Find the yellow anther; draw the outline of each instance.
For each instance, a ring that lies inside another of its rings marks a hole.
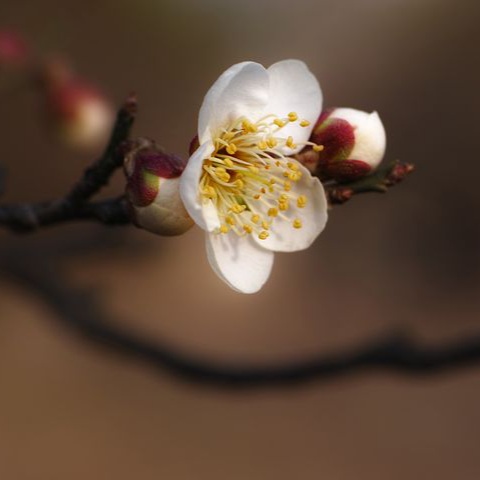
[[[225,234],[229,232],[229,227],[226,225],[221,225],[219,230],[220,230],[221,233]]]
[[[251,165],[248,168],[251,172],[256,174],[259,173],[259,168],[255,166]]]
[[[282,164],[278,159],[275,163],[275,164],[277,167],[281,167],[282,165]]]
[[[297,171],[292,172],[288,173],[287,177],[291,180],[295,182],[299,181],[302,175],[301,172]]]
[[[245,119],[242,123],[242,127],[245,132],[249,133],[253,133],[257,132],[258,129],[256,125],[252,124],[250,121],[246,120]]]
[[[261,193],[264,194],[266,193],[266,189],[262,187],[260,190]]]
[[[208,186],[204,188],[202,192],[207,198],[212,199],[216,198],[217,194],[216,190],[211,186]]]
[[[281,211],[285,211],[288,210],[289,206],[289,202],[287,201],[283,202],[279,202],[278,206]]]
[[[225,158],[224,160],[224,164],[228,167],[230,168],[234,166],[234,162],[230,159],[229,158]]]
[[[266,230],[268,230],[270,228],[270,224],[266,221],[262,221],[262,228]]]
[[[286,124],[286,122],[278,118],[276,119],[272,122],[280,128],[284,127]]]
[[[315,152],[320,152],[324,150],[324,146],[322,145],[313,145],[313,147],[312,147]]]
[[[293,222],[293,226],[295,229],[299,229],[302,228],[302,223],[300,219],[295,219]]]
[[[297,205],[299,208],[303,208],[306,206],[307,202],[307,197],[304,195],[300,195],[297,200]]]
[[[276,190],[274,188],[273,186],[269,186],[268,189],[269,192],[272,193]]]
[[[236,220],[231,216],[227,216],[225,219],[226,223],[232,226],[236,224]]]
[[[287,192],[291,190],[291,182],[287,180],[284,183],[284,190],[287,191]]]
[[[296,147],[296,144],[295,144],[292,136],[289,136],[286,141],[286,146],[293,149],[294,148]]]
[[[288,118],[290,122],[296,122],[294,121],[298,120],[298,114],[295,112],[291,112],[288,114]]]
[[[243,189],[245,185],[243,181],[239,179],[238,178],[235,182],[234,181],[235,185],[238,189]]]
[[[258,236],[259,239],[264,240],[267,238],[268,238],[269,234],[268,232],[264,230],[265,231],[261,231]]]
[[[269,180],[269,184],[272,185],[274,185],[276,182],[276,180],[272,178]]]
[[[276,139],[273,137],[269,137],[266,142],[268,146],[268,147],[272,148],[276,147],[278,143]]]
[[[287,194],[281,194],[279,198],[279,199],[280,202],[284,202],[288,201],[289,197]]]
[[[224,141],[225,140],[230,140],[235,137],[235,132],[233,132],[229,131],[231,132],[225,132],[222,136]]]
[[[258,200],[262,197],[261,196],[260,194],[256,194],[252,197],[256,200]]]
[[[267,213],[269,217],[274,217],[278,216],[278,209],[273,207],[269,209]]]
[[[258,148],[262,150],[266,150],[268,147],[268,143],[265,141],[260,141],[257,146],[258,146]]]
[[[246,224],[242,226],[244,227],[243,228],[246,233],[251,234],[253,230],[253,229],[250,225]]]
[[[300,122],[300,126],[302,127],[306,127],[310,126],[310,122],[307,120],[303,120]]]
[[[226,147],[226,150],[228,154],[232,155],[236,153],[238,149],[236,145],[237,144],[231,143]]]
[[[257,214],[253,214],[251,218],[252,223],[257,224],[260,220],[260,216]]]
[[[287,163],[287,167],[293,171],[298,171],[299,169],[299,167],[297,163],[289,162]]]
[[[229,209],[234,213],[238,213],[237,214],[241,213],[246,209],[245,205],[235,204]]]

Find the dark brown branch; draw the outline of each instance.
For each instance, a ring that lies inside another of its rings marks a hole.
[[[330,205],[342,204],[349,200],[356,194],[376,192],[377,193],[386,193],[388,189],[401,182],[410,174],[414,171],[414,165],[397,161],[382,166],[376,170],[373,174],[354,182],[342,184],[332,184],[325,187]]]
[[[127,204],[123,196],[98,202],[81,204],[73,206],[67,206],[62,202],[48,202],[40,203],[3,205],[0,209],[0,225],[18,233],[30,232],[39,228],[72,221],[88,220],[95,221],[108,225],[119,225],[132,223],[128,214]]]
[[[109,225],[125,224],[130,223],[126,203],[122,197],[95,203],[89,203],[90,198],[106,185],[115,170],[122,166],[124,153],[122,149],[124,143],[128,138],[136,113],[136,99],[131,95],[119,111],[109,142],[102,156],[91,165],[85,172],[82,177],[63,198],[46,202],[0,205],[0,226],[13,231],[24,233],[33,231],[39,228],[75,220],[93,220]],[[0,172],[0,194],[3,179],[1,170]]]
[[[87,201],[103,187],[107,184],[111,176],[117,168],[122,167],[124,153],[121,148],[123,143],[127,140],[137,112],[137,103],[135,95],[131,95],[126,101],[123,106],[118,112],[116,121],[111,136],[110,140],[102,156],[89,167],[85,172],[83,176],[73,187],[62,202],[72,205],[76,205]]]
[[[140,360],[162,371],[166,370],[184,379],[207,385],[226,388],[246,388],[290,385],[314,381],[319,382],[367,371],[387,371],[410,375],[427,375],[480,364],[480,336],[472,336],[441,346],[421,346],[406,336],[397,334],[366,342],[355,347],[329,354],[321,354],[312,358],[269,365],[229,365],[192,356],[168,346],[161,340],[155,342],[120,326],[99,307],[93,294],[73,288],[51,259],[42,258],[41,264],[26,257],[12,260],[12,255],[6,255],[3,261],[2,270],[26,287],[39,294],[56,314],[59,321],[93,343],[107,347],[114,352]]]

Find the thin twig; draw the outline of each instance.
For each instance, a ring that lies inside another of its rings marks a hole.
[[[19,233],[31,232],[43,227],[75,220],[93,220],[109,225],[130,224],[127,206],[123,197],[117,198],[95,203],[89,203],[90,198],[107,184],[114,171],[122,166],[124,153],[122,147],[127,139],[135,118],[137,107],[135,96],[130,96],[119,111],[109,142],[102,156],[93,163],[63,198],[50,201],[33,203],[7,204],[0,206],[0,227]],[[0,170],[0,194],[3,179]]]
[[[341,184],[334,183],[325,187],[325,188],[330,205],[342,204],[349,200],[355,195],[363,193],[386,193],[388,189],[396,185],[401,182],[414,171],[414,165],[397,161],[386,164],[377,169],[374,173],[354,182]]]
[[[122,166],[123,160],[123,153],[120,148],[125,140],[127,140],[137,112],[137,103],[135,95],[131,95],[126,101],[123,106],[119,111],[117,117],[111,136],[110,140],[102,156],[89,167],[85,172],[82,178],[76,183],[68,194],[63,198],[65,203],[76,205],[87,201],[105,185],[107,184],[111,176],[116,169]]]

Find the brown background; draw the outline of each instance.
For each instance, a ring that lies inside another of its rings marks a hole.
[[[227,66],[250,58],[266,65],[285,58],[302,58],[321,81],[326,104],[379,110],[388,132],[388,158],[414,162],[419,169],[412,178],[385,197],[370,194],[333,211],[328,227],[310,251],[277,257],[272,278],[260,294],[246,297],[231,292],[212,273],[205,257],[202,234],[197,228],[178,239],[161,239],[130,228],[127,232],[141,251],[105,251],[68,259],[69,276],[75,285],[97,289],[103,303],[120,322],[197,355],[224,362],[258,363],[308,357],[319,351],[331,352],[399,327],[432,344],[479,331],[480,237],[478,175],[479,8],[477,1],[453,0],[239,1],[113,1],[1,1],[0,23],[21,29],[42,51],[61,52],[73,60],[79,72],[96,82],[118,103],[132,89],[139,94],[141,109],[134,133],[153,137],[169,149],[184,154],[195,129],[197,111],[207,88]],[[53,321],[54,316],[38,297],[6,279],[0,279],[0,478],[7,480],[121,479],[221,480],[318,479],[333,480],[480,479],[480,383],[475,367],[439,376],[408,378],[385,373],[366,373],[323,384],[234,392],[193,385],[88,344]],[[6,200],[36,200],[61,195],[92,157],[63,149],[46,135],[36,98],[26,92],[1,98],[1,160],[10,170]],[[85,235],[91,226],[55,228],[45,236]],[[110,191],[121,191],[120,177]]]

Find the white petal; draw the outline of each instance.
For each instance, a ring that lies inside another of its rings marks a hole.
[[[205,230],[211,230],[219,226],[218,215],[215,222],[212,210],[211,205],[202,205],[199,195],[199,183],[204,160],[213,153],[214,147],[211,142],[206,142],[199,147],[192,155],[189,160],[185,169],[180,178],[180,196],[188,213],[195,223]]]
[[[260,290],[268,278],[272,269],[274,256],[273,252],[264,249],[256,244],[250,236],[245,236],[241,237],[232,232],[225,234],[207,234],[206,239],[207,253],[209,261],[213,269],[221,279],[225,281],[231,288],[242,293],[254,293]]]
[[[255,241],[261,246],[272,251],[283,252],[290,252],[302,250],[308,248],[323,230],[326,224],[328,217],[328,204],[323,186],[317,178],[312,176],[308,170],[299,164],[298,164],[303,177],[297,182],[292,182],[292,190],[286,194],[292,197],[298,197],[298,195],[304,195],[308,198],[306,206],[298,209],[295,198],[290,199],[290,206],[288,210],[279,212],[281,214],[273,220],[269,237],[263,240],[254,235]],[[298,218],[302,223],[302,227],[298,229],[293,227],[293,221]],[[265,217],[267,214],[268,206],[263,212]],[[287,217],[282,219],[281,215]]]
[[[260,64],[253,62],[244,62],[231,67],[221,75],[206,94],[199,114],[198,129],[200,144],[218,134],[219,129],[227,126],[232,121],[242,116],[253,120],[259,117],[268,101],[269,79],[266,69]]]
[[[308,141],[313,127],[321,112],[322,104],[322,93],[317,79],[310,71],[303,61],[295,60],[286,60],[271,65],[268,69],[270,81],[270,93],[269,102],[265,109],[265,113],[271,113],[284,118],[291,112],[296,112],[301,120],[306,120],[310,122],[310,127],[300,127],[299,122],[289,123],[277,133],[284,138],[292,136],[296,144]],[[285,148],[284,153],[290,155],[299,151],[304,146],[300,146],[294,150]]]
[[[384,156],[386,147],[386,133],[382,122],[377,112],[368,113],[363,111],[347,108],[339,108],[332,111],[331,118],[341,118],[348,121],[354,127],[355,139],[355,144],[353,149],[349,156],[350,159],[362,160],[374,168],[380,163]]]

